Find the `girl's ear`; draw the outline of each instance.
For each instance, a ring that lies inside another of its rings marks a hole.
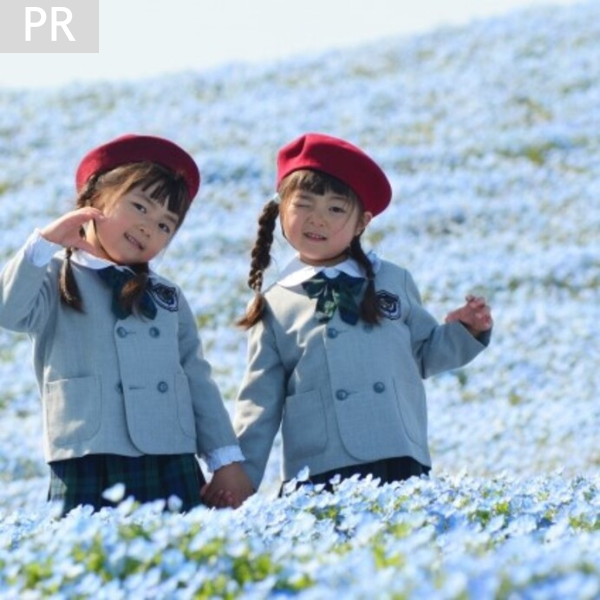
[[[356,235],[359,236],[363,233],[372,219],[374,215],[370,212],[366,211],[362,213],[362,214],[358,220],[356,228]]]

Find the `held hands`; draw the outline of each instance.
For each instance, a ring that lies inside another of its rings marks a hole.
[[[103,213],[95,207],[85,207],[67,213],[42,229],[41,234],[47,241],[62,245],[64,247],[71,247],[80,249],[95,254],[95,249],[85,238],[81,237],[81,228],[87,223],[93,220],[98,221],[104,219]]]
[[[221,508],[231,507],[232,508],[238,508],[248,497],[254,493],[254,489],[250,480],[240,463],[235,462],[218,469],[214,472],[211,482],[202,487],[201,496],[205,504],[212,507]]]
[[[468,295],[466,298],[466,304],[458,309],[451,312],[446,316],[445,323],[460,321],[475,338],[482,333],[491,329],[493,322],[491,315],[491,310],[486,301],[485,298]]]

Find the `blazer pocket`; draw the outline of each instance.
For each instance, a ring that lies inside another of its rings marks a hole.
[[[427,409],[424,389],[422,384],[405,383],[399,391],[397,381],[394,382],[399,403],[400,412],[407,437],[415,443],[423,446],[427,446]]]
[[[393,384],[391,380],[382,380],[383,385],[380,391],[369,389],[352,392],[344,399],[335,399],[334,404],[341,440],[347,452],[355,458],[364,461],[372,461],[395,455],[401,442],[404,437],[398,399]]]
[[[175,383],[177,407],[177,411],[179,423],[184,434],[192,438],[196,439],[196,431],[195,418],[189,384],[187,376],[180,374],[175,374]]]
[[[325,449],[328,441],[324,406],[320,391],[315,390],[287,397],[285,405],[282,426],[282,437],[285,455],[300,459],[322,453]]]
[[[45,400],[44,405],[47,430],[51,443],[60,446],[68,446],[74,443],[88,440],[95,436],[100,428],[102,404],[101,385],[100,380],[96,377],[85,377],[52,381],[45,384]]]

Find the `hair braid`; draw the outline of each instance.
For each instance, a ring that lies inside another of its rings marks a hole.
[[[61,302],[79,312],[83,312],[83,306],[80,292],[73,270],[71,262],[71,258],[74,248],[70,247],[65,249],[65,259],[62,264],[59,277],[59,291]],[[76,207],[81,208],[90,205],[96,191],[96,185],[97,178],[93,177],[88,183],[76,201]],[[83,237],[83,228],[80,235]]]
[[[264,307],[264,298],[262,292],[262,287],[264,279],[264,272],[269,266],[271,262],[271,256],[270,252],[273,241],[273,236],[276,220],[279,214],[279,204],[274,200],[270,200],[264,207],[258,221],[258,228],[257,237],[251,253],[251,266],[247,284],[255,294],[254,298],[243,317],[237,321],[237,325],[246,329],[250,328],[262,318]]]
[[[134,278],[127,282],[123,288],[121,294],[119,301],[121,305],[127,312],[131,311],[137,314],[140,312],[139,307],[149,279],[149,265],[146,263],[142,263],[129,266],[134,270],[135,274]]]
[[[59,291],[61,302],[79,312],[83,312],[82,303],[80,293],[73,271],[71,261],[71,256],[74,249],[73,248],[66,248],[66,256],[61,266],[59,280]]]
[[[360,242],[360,235],[353,239],[349,248],[349,255],[353,258],[365,269],[367,278],[367,285],[360,307],[361,317],[366,323],[375,324],[379,324],[381,314],[378,307],[374,281],[375,275],[372,264],[368,257],[365,253]]]

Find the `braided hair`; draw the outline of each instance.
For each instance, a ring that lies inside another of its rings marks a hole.
[[[235,323],[239,326],[247,330],[260,321],[263,317],[265,302],[262,290],[264,272],[271,263],[271,250],[276,220],[292,193],[298,189],[321,195],[330,191],[349,198],[358,206],[361,207],[359,199],[350,187],[340,180],[323,172],[307,169],[293,172],[282,180],[278,192],[281,199],[281,205],[275,200],[271,200],[265,204],[258,221],[258,232],[251,254],[251,266],[247,284],[254,293],[254,298],[243,317]],[[352,241],[347,251],[349,257],[353,258],[364,268],[367,278],[367,284],[360,308],[361,317],[366,323],[377,324],[380,320],[380,312],[378,308],[374,280],[374,273],[372,264],[362,248],[359,234]]]
[[[152,189],[150,196],[153,200],[179,216],[177,228],[180,227],[190,206],[191,202],[184,179],[156,163],[142,162],[123,165],[103,174],[92,176],[81,191],[76,201],[76,209],[88,206],[98,206],[105,207],[117,201],[134,188],[140,186],[145,190]],[[79,312],[83,312],[83,304],[72,266],[71,258],[74,248],[70,247],[65,249],[65,259],[61,267],[59,278],[59,291],[61,302]],[[135,277],[124,286],[120,300],[124,309],[138,313],[138,308],[149,278],[149,265],[145,263],[127,265],[135,272]],[[86,237],[83,227],[80,232],[81,237]]]
[[[352,241],[348,250],[348,255],[359,263],[364,268],[366,275],[367,283],[360,307],[360,316],[366,323],[375,325],[379,323],[381,315],[378,305],[374,279],[375,275],[373,265],[363,249],[360,240],[360,236],[356,236]]]
[[[262,293],[262,288],[264,277],[264,272],[269,266],[271,262],[271,256],[270,252],[273,241],[273,234],[277,218],[280,212],[280,204],[275,200],[271,200],[265,204],[259,217],[257,237],[251,253],[251,266],[247,283],[249,288],[254,291],[254,298],[243,317],[236,322],[242,328],[248,329],[261,320],[264,310],[264,297]]]

